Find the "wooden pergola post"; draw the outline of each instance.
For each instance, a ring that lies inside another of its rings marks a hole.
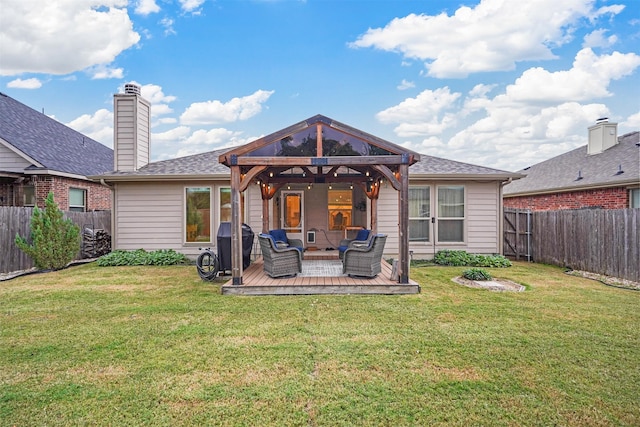
[[[241,194],[240,190],[241,178],[240,166],[235,165],[230,166],[231,172],[231,247],[232,281],[233,285],[242,285],[243,266],[242,251],[242,232],[241,209]]]
[[[400,183],[399,198],[399,273],[399,284],[409,284],[409,238],[408,234],[409,216],[409,190],[408,171],[409,167],[408,162],[399,166]]]

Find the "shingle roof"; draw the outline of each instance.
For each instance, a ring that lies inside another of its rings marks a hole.
[[[469,175],[480,176],[485,175],[489,177],[493,175],[504,176],[510,176],[514,178],[518,177],[518,173],[509,172],[471,164],[420,154],[421,158],[419,162],[409,167],[410,175]]]
[[[233,148],[226,148],[200,154],[150,163],[136,171],[115,171],[104,174],[104,176],[121,180],[130,177],[134,179],[184,177],[196,177],[204,175],[218,175],[222,177],[227,177],[231,174],[228,167],[218,162],[220,155]],[[440,158],[421,154],[419,162],[411,166],[409,170],[411,175],[431,177],[443,176],[450,177],[454,175],[461,177],[470,176],[503,179],[510,177],[517,178],[519,174]]]
[[[640,183],[640,149],[639,142],[640,132],[636,131],[619,137],[619,143],[601,153],[588,155],[586,145],[519,171],[527,176],[504,186],[504,196],[511,195],[544,193],[602,186],[627,185],[631,183]],[[618,173],[620,167],[623,173]]]
[[[18,150],[42,165],[45,169],[82,176],[97,175],[113,169],[113,150],[98,142],[27,106],[0,92],[0,137]]]
[[[231,149],[232,148],[226,148],[204,153],[161,161],[153,162],[140,168],[136,171],[115,171],[104,174],[110,177],[148,177],[159,176],[163,177],[174,176],[177,178],[181,177],[203,175],[230,175],[230,171],[228,167],[219,163],[218,158],[219,155]]]

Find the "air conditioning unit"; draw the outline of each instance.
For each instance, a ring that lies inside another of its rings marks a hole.
[[[316,240],[316,235],[315,231],[307,231],[306,236],[307,234],[307,238],[306,239],[308,244],[315,244]]]

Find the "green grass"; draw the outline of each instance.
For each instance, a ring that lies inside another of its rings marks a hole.
[[[220,295],[220,283],[200,282],[194,266],[164,267],[99,267],[91,264],[45,274],[35,274],[0,283],[0,426],[46,425],[180,425],[315,426],[422,425],[571,426],[640,425],[640,292],[617,289],[590,280],[567,275],[556,267],[517,263],[509,269],[488,269],[492,275],[527,285],[525,293],[499,293],[463,287],[450,280],[464,270],[460,267],[413,267],[411,277],[422,285],[422,294],[407,296],[347,296],[237,297]]]

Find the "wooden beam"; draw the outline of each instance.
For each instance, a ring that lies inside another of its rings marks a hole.
[[[241,172],[239,166],[231,166],[231,247],[232,281],[234,285],[242,285],[243,264],[242,253],[242,232],[241,209],[241,194],[240,190]]]
[[[399,283],[404,284],[409,284],[409,238],[408,234],[409,222],[409,175],[408,171],[409,165],[404,164],[400,166],[399,172],[401,188],[399,192],[399,279]]]
[[[268,166],[287,167],[297,166],[301,167],[308,166],[333,166],[335,165],[348,167],[353,166],[390,165],[400,165],[406,162],[401,155],[384,155],[382,156],[345,156],[323,157],[255,157],[249,156],[237,158],[237,164],[241,166],[257,166],[264,165]]]
[[[244,192],[252,182],[254,178],[262,172],[268,167],[264,166],[254,166],[245,174],[240,184],[240,192]]]
[[[400,191],[401,189],[401,185],[395,174],[386,166],[382,165],[373,165],[372,168],[382,174],[389,182],[395,190]]]
[[[316,127],[316,141],[317,139],[316,148],[316,156],[318,157],[322,157],[323,155],[323,150],[322,129],[322,124],[317,122]]]

